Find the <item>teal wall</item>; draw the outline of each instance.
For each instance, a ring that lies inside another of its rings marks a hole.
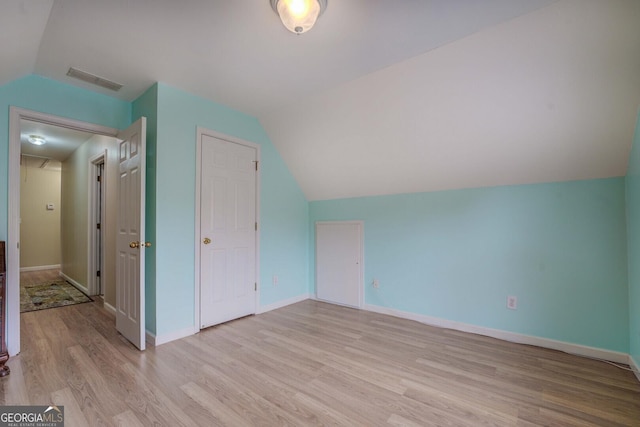
[[[630,156],[626,180],[628,244],[629,304],[629,312],[630,316],[629,337],[630,345],[629,352],[636,365],[640,368],[640,115],[639,113],[632,149]]]
[[[156,219],[155,215],[156,197],[156,163],[157,121],[157,84],[156,83],[132,103],[132,122],[144,116],[147,120],[146,145],[146,164],[145,233],[145,241],[156,242]],[[155,287],[156,277],[156,247],[153,243],[152,246],[145,249],[145,322],[146,330],[154,334],[156,330],[156,291]]]
[[[0,87],[0,154],[0,177],[0,239],[7,240],[8,168],[8,125],[10,105],[91,123],[122,129],[141,116],[147,117],[147,203],[146,229],[147,239],[155,244],[147,251],[146,278],[146,329],[155,334],[165,334],[186,329],[194,325],[194,252],[196,127],[201,126],[261,145],[261,205],[260,230],[261,304],[265,305],[306,294],[308,290],[308,203],[286,166],[256,119],[223,106],[160,83],[153,86],[132,103],[99,94],[38,76],[30,75]],[[279,277],[278,286],[271,286],[271,278],[276,273]]]
[[[628,293],[626,259],[625,188],[623,177],[599,180],[487,188],[313,202],[310,203],[310,228],[319,220],[364,220],[365,303],[470,324],[622,352],[628,352]],[[506,309],[507,295],[518,296],[518,310]],[[315,245],[312,227],[310,240],[311,264]],[[370,284],[374,278],[379,279],[380,289],[374,289]],[[315,267],[310,265],[311,278]]]
[[[147,239],[155,243],[146,255],[147,329],[161,335],[190,328],[194,321],[194,263],[196,127],[200,126],[260,144],[262,157],[260,222],[261,304],[266,305],[309,293],[314,288],[314,221],[360,219],[365,221],[365,259],[366,303],[471,324],[629,353],[640,366],[640,147],[640,131],[636,131],[627,179],[619,178],[575,182],[501,187],[328,201],[308,203],[257,119],[159,82],[131,103],[33,75],[0,86],[0,239],[7,240],[8,121],[9,105],[115,128],[125,128],[138,117],[147,116]],[[517,295],[519,306],[515,312],[505,309],[506,295]],[[374,277],[381,281],[378,291],[368,285]],[[271,275],[279,275],[278,286],[271,285]]]
[[[12,106],[114,128],[125,128],[130,124],[131,110],[130,103],[34,75],[30,75],[9,83],[0,87],[0,217],[0,240],[6,240],[8,227],[8,169],[9,107]]]
[[[195,200],[196,128],[200,126],[261,145],[260,244],[261,304],[266,304],[306,294],[308,290],[308,202],[256,118],[244,114],[161,83],[157,87],[156,195],[155,208],[156,234],[155,238],[156,256],[156,334],[160,335],[183,330],[194,324]],[[271,285],[272,274],[280,275],[277,287]]]

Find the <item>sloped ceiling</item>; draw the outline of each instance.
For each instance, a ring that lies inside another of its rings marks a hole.
[[[262,122],[309,199],[315,200],[386,194],[625,176],[640,94],[640,2],[564,0],[531,13],[484,30],[452,43],[310,97],[296,104],[261,116]]]
[[[9,0],[0,4],[0,85],[31,72],[131,101],[157,80],[258,117],[309,200],[624,175],[640,93],[640,3],[636,0],[371,0],[332,1],[313,31],[297,37],[283,29],[267,0],[153,0]],[[125,85],[119,92],[109,92],[65,76],[71,65]]]
[[[0,3],[0,86],[12,80],[34,72],[36,62],[41,41],[54,0],[30,1],[20,1],[8,0]]]

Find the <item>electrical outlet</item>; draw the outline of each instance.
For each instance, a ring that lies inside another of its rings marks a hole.
[[[378,279],[373,279],[372,284],[373,287],[377,289],[378,287],[379,289],[379,283]]]
[[[272,278],[272,284],[273,286],[277,286],[278,284],[278,277],[277,275],[273,275]]]
[[[515,296],[508,296],[507,299],[507,308],[509,309],[516,310],[517,308],[517,297]]]

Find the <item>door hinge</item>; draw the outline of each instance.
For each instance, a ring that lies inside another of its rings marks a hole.
[[[101,182],[101,176],[98,175],[97,178],[97,182]]]
[[[259,223],[255,222],[255,231],[259,230],[258,229],[258,224]]]
[[[257,161],[254,161],[255,165],[255,170],[258,171],[258,167],[259,161],[255,160]]]
[[[257,283],[258,282],[254,283],[254,291],[257,291]]]
[[[101,271],[97,271],[96,274],[97,277],[101,277]]]
[[[99,223],[97,223],[97,229],[100,230],[101,228],[101,224]]]

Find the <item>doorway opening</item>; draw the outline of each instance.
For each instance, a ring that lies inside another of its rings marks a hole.
[[[79,259],[87,259],[89,238],[82,239],[82,233],[90,235],[88,227],[90,204],[87,200],[90,198],[87,161],[80,162],[70,154],[91,147],[90,140],[96,138],[108,138],[117,146],[116,136],[119,130],[12,107],[10,111],[9,140],[9,186],[8,209],[9,213],[7,247],[8,266],[7,271],[7,347],[11,356],[18,354],[20,350],[20,220],[21,185],[20,160],[23,152],[31,149],[28,140],[30,135],[51,132],[50,139],[41,147],[41,153],[31,153],[50,159],[60,158],[64,168],[64,163],[69,162],[67,172],[63,172],[60,206],[51,206],[62,211],[60,223],[61,234],[66,229],[80,230],[78,234],[66,239],[61,236],[60,253],[61,257],[60,269],[64,278],[89,294],[87,275],[88,262],[75,262]],[[86,136],[85,141],[72,148],[59,143],[57,152],[54,141],[61,135],[74,133]],[[104,248],[105,235],[101,234],[101,247]],[[64,187],[64,180],[74,185],[68,188]],[[84,201],[76,196],[84,194]],[[103,282],[100,291],[106,290]],[[104,190],[100,198],[104,199],[105,195]],[[100,258],[104,260],[104,249]],[[107,160],[106,155],[103,160],[103,165]],[[23,149],[22,142],[28,148]],[[101,208],[104,213],[104,202]],[[25,129],[27,137],[23,136]]]
[[[89,246],[88,287],[90,294],[100,296],[104,299],[105,291],[105,284],[103,278],[105,266],[105,241],[106,215],[105,211],[106,205],[106,179],[105,160],[107,153],[106,151],[89,159],[90,180],[89,187],[90,215],[89,226]]]

